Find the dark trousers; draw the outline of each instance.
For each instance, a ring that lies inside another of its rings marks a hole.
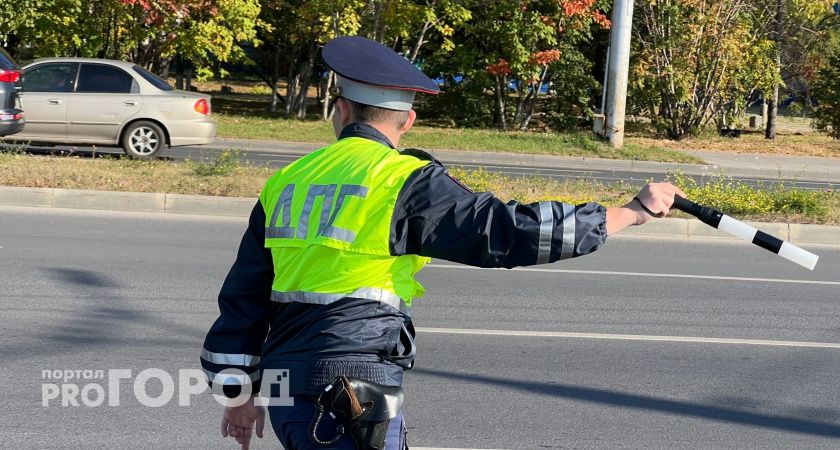
[[[310,398],[298,396],[294,398],[294,406],[277,406],[268,408],[272,426],[283,447],[287,450],[320,449],[318,450],[356,450],[355,445],[349,435],[345,434],[334,447],[319,447],[309,439],[309,428],[315,413],[314,403]],[[385,450],[405,450],[405,427],[402,413],[397,417],[391,420],[387,434]],[[329,415],[325,415],[318,429],[318,437],[323,440],[332,439],[337,425]]]

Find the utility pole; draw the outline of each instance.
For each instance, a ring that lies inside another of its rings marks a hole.
[[[612,24],[609,55],[610,66],[608,70],[607,105],[605,113],[606,135],[613,148],[622,148],[624,139],[624,131],[629,64],[633,11],[633,0],[615,0],[611,18]]]

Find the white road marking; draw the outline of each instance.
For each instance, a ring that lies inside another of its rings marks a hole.
[[[482,449],[478,449],[458,448],[440,448],[434,447],[436,448],[426,447],[416,447],[412,446],[411,449],[418,450],[482,450]]]
[[[677,336],[641,335],[568,332],[528,331],[504,330],[417,327],[416,331],[420,333],[475,335],[509,336],[520,337],[541,337],[587,339],[675,342],[721,344],[742,345],[753,345],[779,347],[796,347],[840,349],[840,343],[797,341],[786,341],[724,338]]]
[[[760,282],[804,284],[840,286],[840,281],[803,280],[787,279],[743,277],[737,277],[706,275],[676,274],[670,273],[656,273],[634,272],[563,269],[519,268],[512,269],[482,268],[469,266],[436,264],[429,264],[424,267],[469,270],[496,270],[553,273],[582,274],[626,276],[664,278],[703,279],[713,280],[734,281]]]

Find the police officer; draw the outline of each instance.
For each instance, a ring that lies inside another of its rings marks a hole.
[[[401,386],[403,373],[413,365],[414,349],[410,306],[425,290],[413,277],[432,257],[480,267],[512,267],[542,264],[588,254],[600,248],[608,235],[666,214],[680,189],[665,183],[647,184],[630,204],[613,209],[592,202],[575,206],[559,202],[504,203],[489,193],[475,193],[448,175],[442,164],[421,150],[397,150],[401,138],[416,120],[412,105],[416,92],[436,94],[439,88],[409,62],[385,46],[361,37],[340,37],[324,45],[323,60],[337,74],[333,123],[337,141],[280,169],[267,182],[253,210],[235,262],[219,294],[220,315],[206,336],[200,362],[211,381],[222,380],[225,395],[236,396],[244,383],[258,386],[263,369],[288,369],[288,387],[295,406],[268,407],[273,429],[286,449],[314,448],[309,429],[316,410],[315,397],[341,375],[388,386]],[[264,412],[252,399],[242,405],[225,407],[221,428],[222,436],[232,436],[247,450],[255,425],[258,438],[263,436]],[[402,450],[405,446],[402,414],[389,421],[383,447]],[[349,436],[342,437],[332,448],[356,449]],[[223,369],[240,369],[246,376],[217,376]]]

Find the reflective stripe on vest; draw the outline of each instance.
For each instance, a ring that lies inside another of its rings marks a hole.
[[[327,305],[346,298],[353,298],[379,301],[401,312],[407,312],[408,308],[403,300],[395,294],[386,290],[375,288],[359,288],[352,292],[331,294],[326,293],[306,292],[299,291],[291,292],[286,292],[272,291],[271,296],[271,300],[276,302],[287,303],[295,302],[312,304]]]
[[[410,174],[430,163],[412,156],[404,155],[382,144],[363,138],[352,137],[343,139],[308,155],[279,170],[266,184],[260,197],[266,216],[265,246],[271,250],[275,269],[272,299],[276,301],[324,304],[346,297],[379,300],[399,310],[410,307],[412,298],[422,296],[423,288],[413,277],[430,259],[413,255],[391,256],[389,244],[392,218],[397,197]]]

